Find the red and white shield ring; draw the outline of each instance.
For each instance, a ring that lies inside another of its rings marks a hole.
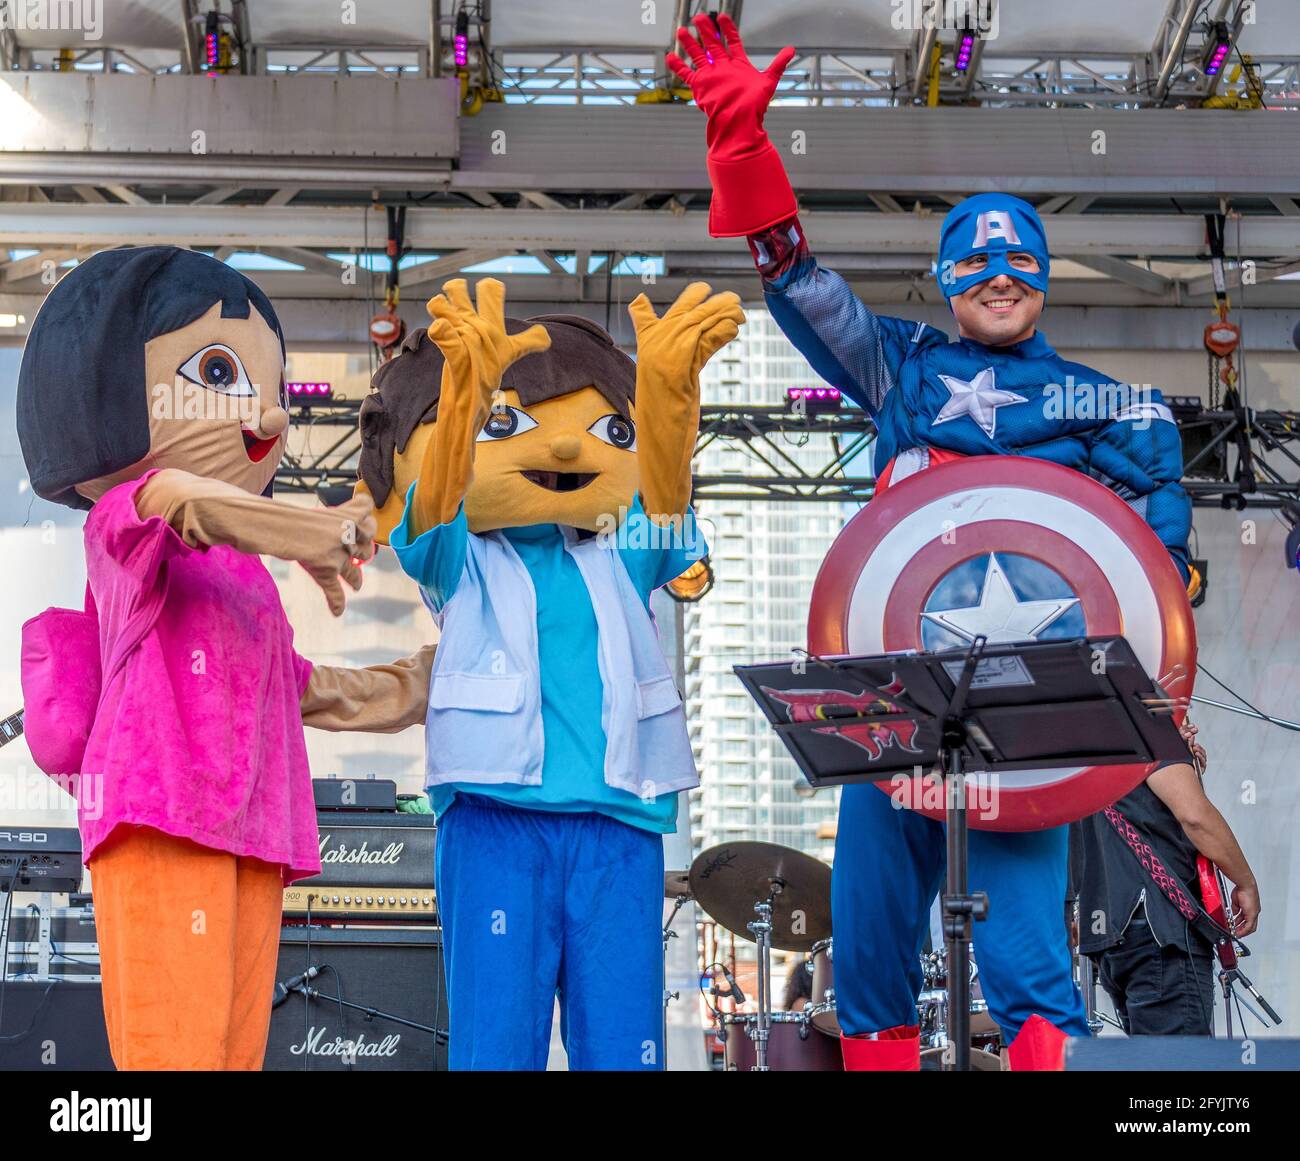
[[[824,561],[812,592],[808,631],[810,652],[825,656],[958,647],[983,632],[991,642],[1111,634],[1125,635],[1145,669],[1175,697],[1190,697],[1195,674],[1195,631],[1185,586],[1166,549],[1143,519],[1110,489],[1077,471],[1039,459],[982,455],[931,467],[886,489],[844,527]],[[1024,831],[1059,825],[1092,814],[1127,794],[1153,767],[1095,766],[968,776],[968,823],[977,830]],[[928,773],[897,797],[930,817],[943,818],[943,800],[934,774]]]

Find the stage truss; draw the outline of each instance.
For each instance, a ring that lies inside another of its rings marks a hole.
[[[694,476],[694,501],[727,500],[864,503],[874,494],[874,475],[861,471],[875,437],[874,425],[863,411],[847,409],[809,417],[785,406],[703,406],[696,452],[720,441],[743,452],[753,468],[732,474]],[[1183,485],[1197,507],[1278,508],[1288,501],[1300,504],[1300,412],[1207,409],[1183,405],[1174,410],[1184,444],[1186,464]],[[360,443],[357,426],[358,400],[340,400],[292,406],[295,436],[276,476],[276,487],[284,492],[318,494],[335,504],[355,482]],[[302,450],[319,441],[313,436],[318,428],[328,434],[320,450]],[[820,452],[819,467],[807,467],[809,447]]]

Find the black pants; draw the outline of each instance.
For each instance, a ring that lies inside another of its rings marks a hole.
[[[1187,932],[1187,945],[1158,945],[1144,917],[1135,915],[1117,945],[1092,957],[1101,983],[1111,999],[1125,1032],[1130,1035],[1213,1035],[1213,973],[1212,950],[1194,934]]]

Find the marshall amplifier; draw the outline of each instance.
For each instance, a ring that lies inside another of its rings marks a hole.
[[[330,811],[317,814],[322,873],[284,889],[284,915],[292,917],[395,920],[403,922],[437,922],[434,892],[434,856],[436,831],[432,814],[349,812]]]
[[[440,930],[433,928],[288,928],[282,928],[277,976],[277,1003],[272,1012],[264,1069],[270,1071],[445,1071],[447,1045],[431,1032],[408,1025],[416,1024],[446,1032],[448,1018]],[[317,970],[306,984],[310,997],[293,990],[283,995],[283,985],[297,983],[311,967]],[[364,1010],[339,1005],[339,999]]]

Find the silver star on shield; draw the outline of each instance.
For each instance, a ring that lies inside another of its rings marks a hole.
[[[995,372],[991,366],[980,371],[970,382],[951,376],[942,374],[938,375],[952,395],[932,422],[937,425],[968,414],[990,438],[994,435],[996,424],[996,409],[1007,404],[1027,401],[1025,397],[1010,391],[995,388]]]
[[[996,556],[991,553],[978,604],[970,607],[922,613],[923,617],[968,642],[983,634],[991,644],[1034,639],[1068,610],[1078,604],[1078,598],[1021,601],[1014,592]]]

